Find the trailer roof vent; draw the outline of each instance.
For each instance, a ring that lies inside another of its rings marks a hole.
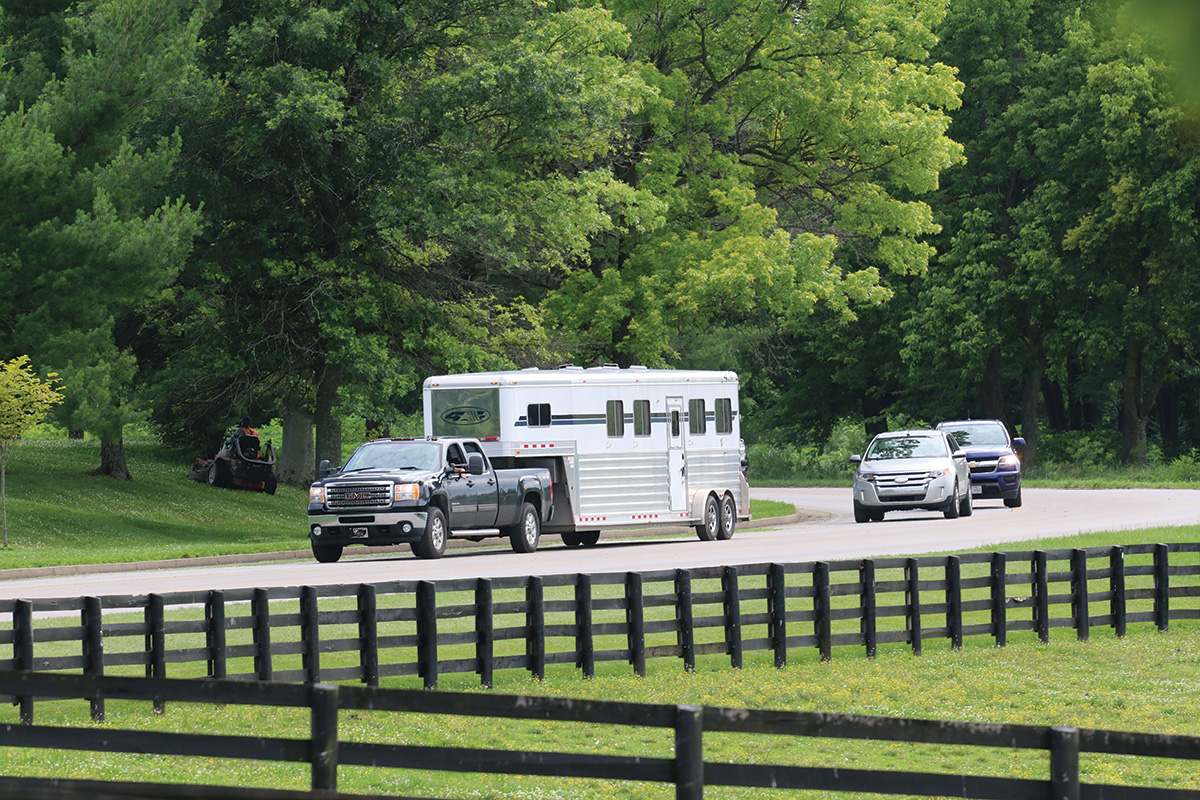
[[[559,370],[581,370],[584,368],[577,365],[571,364],[563,364],[559,365]]]

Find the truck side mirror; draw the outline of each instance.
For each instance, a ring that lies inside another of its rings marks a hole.
[[[481,475],[485,473],[485,462],[483,456],[478,453],[471,453],[468,455],[467,470],[471,475]]]
[[[336,471],[332,468],[328,459],[323,459],[319,464],[318,471],[319,477],[323,478],[327,477]]]

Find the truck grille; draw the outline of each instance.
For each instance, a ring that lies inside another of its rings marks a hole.
[[[354,510],[388,508],[392,502],[392,484],[388,482],[371,483],[339,484],[326,486],[326,506],[330,509]]]

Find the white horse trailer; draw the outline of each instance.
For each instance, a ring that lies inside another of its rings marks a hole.
[[[729,539],[737,521],[750,519],[749,486],[742,471],[738,379],[734,372],[567,366],[552,370],[533,369],[430,377],[424,382],[424,425],[427,436],[476,436],[495,465],[548,467],[553,478],[553,513],[542,532],[560,534],[567,545],[594,545],[601,529],[694,526],[701,540]]]

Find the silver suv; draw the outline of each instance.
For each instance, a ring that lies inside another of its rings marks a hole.
[[[886,511],[921,509],[939,511],[948,519],[971,515],[973,511],[970,476],[965,453],[954,438],[942,430],[914,430],[879,434],[871,442],[863,456],[852,456],[850,461],[858,465],[853,482],[854,517],[856,522],[881,521]]]

